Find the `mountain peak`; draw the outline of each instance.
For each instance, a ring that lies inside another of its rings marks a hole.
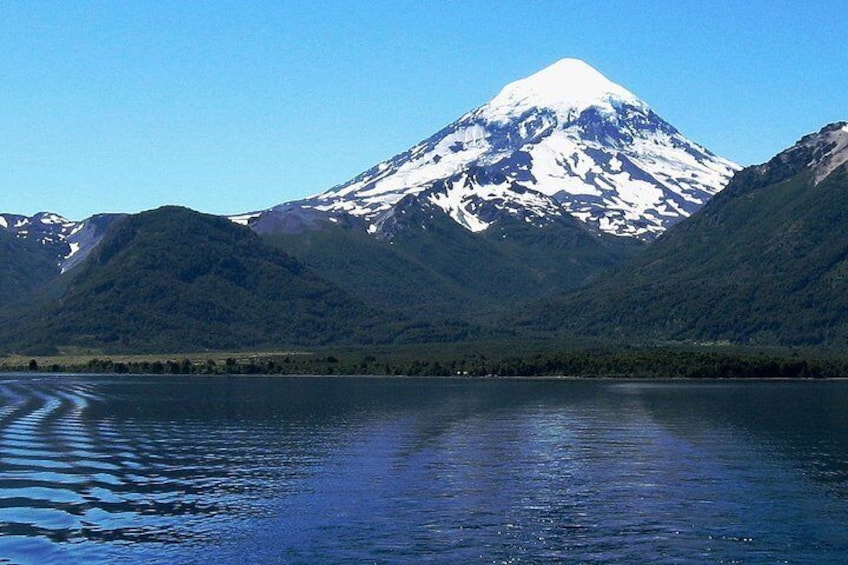
[[[817,185],[839,167],[848,161],[848,122],[842,121],[829,124],[817,132],[810,133],[804,136],[792,146],[783,151],[767,162],[752,168],[760,176],[761,182],[772,181],[779,178],[788,178],[806,170],[814,172],[814,181]]]
[[[570,58],[564,58],[528,77],[508,84],[498,95],[481,109],[490,121],[505,121],[516,117],[533,108],[546,108],[565,115],[574,114],[593,106],[611,110],[613,101],[622,102],[641,107],[646,105],[626,89],[608,79],[598,71],[582,60]]]
[[[470,231],[484,231],[504,217],[513,217],[539,228],[565,216],[572,216],[593,231],[650,240],[678,220],[691,214],[723,187],[738,167],[687,139],[625,88],[617,85],[583,61],[565,58],[536,73],[506,86],[494,99],[470,112],[408,150],[378,164],[344,184],[285,208],[290,211],[298,207],[330,215],[349,215],[362,218],[370,233],[379,233],[379,218],[411,194],[420,202],[433,204]],[[262,219],[253,216],[246,221],[252,226]]]
[[[814,149],[813,156],[808,165],[816,171],[816,183],[821,181],[837,168],[848,161],[848,122],[836,122],[825,127],[816,134],[805,137],[801,141]]]

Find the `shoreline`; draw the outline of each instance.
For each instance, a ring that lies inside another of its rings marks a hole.
[[[244,375],[432,377],[466,379],[583,379],[646,380],[717,379],[813,380],[848,378],[848,351],[818,349],[684,346],[575,345],[531,342],[508,343],[456,343],[404,346],[289,349],[266,351],[124,354],[111,355],[88,351],[30,357],[18,354],[0,356],[0,373],[37,374]]]
[[[649,376],[535,375],[531,376],[511,375],[487,375],[479,376],[457,375],[411,375],[353,374],[267,373],[187,373],[119,373],[73,372],[13,371],[0,368],[0,378],[27,376],[34,378],[126,378],[130,377],[149,378],[218,378],[271,379],[275,378],[348,380],[352,379],[369,380],[444,380],[468,382],[519,381],[551,381],[564,382],[597,381],[647,383],[742,382],[848,382],[848,376],[806,377],[763,376],[757,377],[723,377],[705,376],[701,377],[681,376],[677,377]]]

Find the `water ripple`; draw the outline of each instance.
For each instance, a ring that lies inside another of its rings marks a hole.
[[[446,563],[631,562],[686,563],[749,561],[841,561],[847,556],[848,452],[837,413],[848,406],[846,389],[814,394],[794,389],[765,394],[765,405],[781,409],[757,411],[744,384],[731,389],[607,383],[536,383],[428,381],[144,378],[120,380],[76,377],[0,378],[0,563],[126,562]],[[799,422],[822,415],[806,427],[786,427],[782,421],[793,416]]]
[[[45,542],[124,542],[173,543],[205,535],[197,528],[189,527],[191,517],[212,518],[227,511],[223,497],[208,496],[210,489],[239,491],[238,482],[233,486],[216,473],[231,470],[224,460],[217,467],[186,464],[185,441],[171,444],[188,430],[202,438],[209,432],[203,426],[191,431],[177,423],[167,424],[118,420],[103,413],[103,399],[94,386],[56,379],[47,381],[16,381],[0,383],[0,537],[0,561],[31,545],[30,559],[49,561],[55,557],[55,548]],[[226,457],[226,449],[213,443],[213,452],[204,452],[211,458],[217,448]],[[200,454],[204,447],[191,448]]]

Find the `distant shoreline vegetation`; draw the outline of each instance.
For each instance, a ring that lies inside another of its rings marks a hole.
[[[848,354],[822,350],[766,349],[694,346],[644,347],[603,347],[539,350],[530,345],[507,348],[488,345],[462,347],[455,344],[431,345],[425,346],[405,346],[374,348],[321,349],[309,351],[217,353],[213,352],[179,355],[87,355],[83,354],[35,357],[9,355],[0,357],[0,371],[103,374],[268,375],[348,375],[502,377],[555,377],[722,379],[739,378],[818,379],[848,376]]]

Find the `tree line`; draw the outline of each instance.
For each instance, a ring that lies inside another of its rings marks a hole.
[[[364,375],[492,377],[535,377],[558,376],[613,378],[773,378],[810,379],[848,376],[848,357],[823,354],[804,354],[781,350],[771,353],[741,350],[737,352],[665,348],[627,348],[623,349],[556,351],[528,354],[502,355],[448,352],[423,356],[413,351],[392,351],[373,353],[350,351],[336,354],[250,355],[220,359],[155,359],[139,361],[117,361],[107,358],[94,358],[84,363],[52,363],[44,366],[35,359],[18,365],[0,364],[0,370],[70,373],[119,374],[184,374],[229,375],[252,374],[277,375]]]

